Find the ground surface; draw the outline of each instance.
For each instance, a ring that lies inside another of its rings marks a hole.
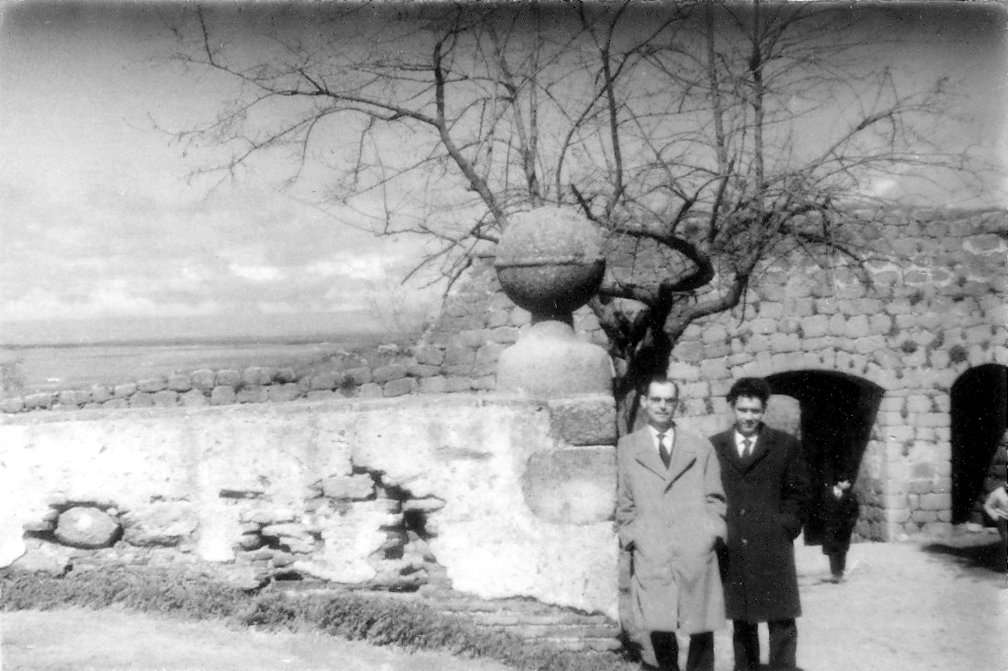
[[[808,671],[1008,671],[1008,584],[1004,573],[997,573],[994,547],[975,536],[943,543],[855,544],[849,556],[848,582],[838,585],[825,583],[826,565],[818,548],[797,548],[804,615],[799,621],[799,664]],[[230,628],[220,623],[195,623],[112,610],[98,611],[69,610],[54,612],[19,612],[2,614],[3,669],[143,671],[255,671],[278,670],[319,671],[323,669],[399,671],[499,671],[505,668],[494,662],[458,659],[443,654],[417,653],[347,642],[310,634],[274,634]],[[731,670],[731,635],[728,629],[716,633],[717,671]]]

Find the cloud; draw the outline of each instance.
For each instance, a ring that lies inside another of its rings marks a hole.
[[[5,322],[48,320],[74,320],[105,317],[145,316],[160,317],[210,315],[222,307],[215,301],[208,300],[197,303],[156,301],[131,291],[127,280],[118,277],[97,287],[87,294],[77,296],[72,299],[40,288],[34,288],[23,297],[0,302],[0,312]]]
[[[228,270],[236,276],[257,283],[265,283],[277,281],[283,279],[284,275],[283,271],[277,267],[269,266],[265,266],[241,265],[233,263],[228,265]]]

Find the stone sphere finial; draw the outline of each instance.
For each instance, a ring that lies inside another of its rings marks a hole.
[[[502,288],[513,302],[532,313],[534,320],[554,319],[569,322],[573,311],[585,304],[599,288],[604,274],[605,262],[602,252],[603,237],[599,228],[584,216],[572,210],[549,206],[514,215],[497,245],[495,265]]]

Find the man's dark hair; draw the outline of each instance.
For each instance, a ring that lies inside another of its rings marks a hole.
[[[680,397],[680,389],[678,383],[664,375],[660,374],[656,374],[645,379],[640,392],[641,395],[647,397],[651,384],[672,384],[676,391],[676,397]]]
[[[770,385],[763,378],[751,377],[743,377],[734,382],[727,395],[727,400],[730,405],[734,405],[737,398],[741,397],[754,398],[758,398],[765,407],[772,392]]]

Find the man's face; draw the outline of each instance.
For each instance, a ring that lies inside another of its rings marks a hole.
[[[656,427],[665,428],[671,425],[672,419],[678,404],[678,397],[676,386],[670,382],[663,383],[651,383],[648,388],[647,394],[642,397],[642,404],[647,412],[649,424]]]
[[[738,432],[744,436],[749,436],[754,434],[760,425],[765,409],[763,402],[759,398],[753,397],[741,396],[736,398],[733,407],[735,422],[735,427]]]

